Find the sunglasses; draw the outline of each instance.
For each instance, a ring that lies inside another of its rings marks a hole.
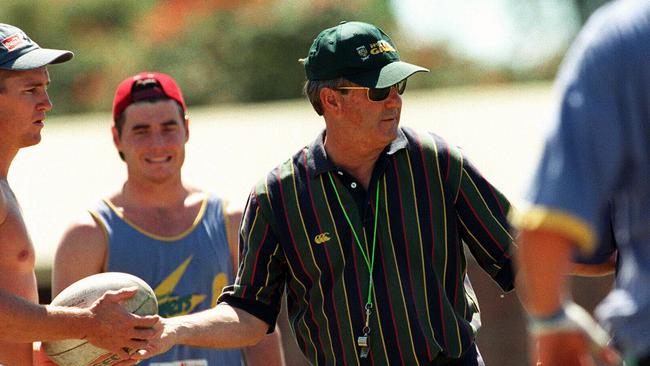
[[[377,102],[385,100],[390,94],[391,88],[396,88],[399,95],[402,95],[405,90],[407,81],[408,80],[404,79],[396,84],[385,88],[372,88],[366,87],[346,86],[342,86],[335,88],[338,90],[348,90],[363,89],[367,90],[367,96],[369,100]]]

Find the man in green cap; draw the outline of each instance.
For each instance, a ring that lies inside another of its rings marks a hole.
[[[141,354],[160,352],[177,343],[214,347],[236,347],[256,342],[275,325],[283,292],[287,290],[289,318],[300,349],[313,365],[484,365],[474,339],[480,324],[477,301],[466,274],[466,262],[462,242],[466,243],[478,262],[505,291],[514,288],[510,250],[512,241],[506,216],[510,207],[508,201],[476,171],[459,149],[452,147],[437,135],[420,133],[398,125],[407,77],[427,69],[401,61],[395,46],[387,35],[374,25],[358,22],[344,22],[319,34],[304,61],[307,79],[305,91],[316,112],[324,117],[325,129],[315,140],[271,172],[252,189],[241,226],[239,271],[234,284],[225,288],[215,308],[195,315],[162,320],[164,331],[160,341]]]

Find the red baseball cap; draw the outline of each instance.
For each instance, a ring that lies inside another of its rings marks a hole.
[[[115,121],[117,118],[127,107],[135,102],[157,96],[165,96],[179,103],[185,114],[187,108],[180,89],[175,80],[167,74],[155,72],[142,72],[124,80],[118,85],[113,102],[113,120]],[[150,85],[144,88],[139,88],[134,92],[134,85],[139,82]]]

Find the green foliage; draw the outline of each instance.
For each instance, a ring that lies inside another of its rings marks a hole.
[[[402,39],[396,29],[388,0],[343,1],[331,0],[270,0],[263,6],[256,2],[236,8],[189,11],[186,18],[173,13],[170,19],[150,18],[162,6],[173,1],[139,0],[4,0],[0,12],[0,20],[22,28],[43,47],[69,49],[76,53],[72,62],[51,66],[51,96],[56,106],[54,113],[71,113],[110,109],[115,86],[127,76],[143,71],[159,71],[171,74],[180,83],[189,105],[248,102],[301,97],[304,80],[304,69],[298,60],[305,56],[312,41],[319,32],[344,20],[359,20],[377,24],[393,37],[404,59],[431,68],[431,73],[413,78],[408,88],[436,87],[479,82],[494,82],[522,76],[502,70],[484,70],[481,66],[450,54],[445,44],[413,47],[407,39]],[[180,20],[178,29],[172,27]]]
[[[245,12],[217,12],[193,25],[191,29],[162,48],[151,49],[147,56],[155,69],[165,71],[174,75],[185,89],[192,86],[187,98],[194,103],[201,104],[220,102],[249,102],[300,97],[304,81],[304,69],[298,59],[305,57],[310,44],[322,29],[338,24],[342,19],[361,19],[361,12],[339,7],[327,7],[314,14],[308,6],[295,4],[291,6],[279,1],[278,6],[272,7],[262,20]]]
[[[50,75],[52,82],[49,88],[50,95],[55,105],[54,113],[82,112],[101,109],[106,110],[110,108],[113,89],[117,82],[126,75],[120,71],[124,65],[117,63],[116,55],[131,55],[139,52],[139,48],[130,42],[124,42],[131,37],[132,28],[138,18],[151,9],[154,1],[113,0],[109,1],[85,0],[3,0],[4,4],[0,9],[0,19],[21,28],[42,47],[72,50],[75,54],[73,61],[50,67]]]

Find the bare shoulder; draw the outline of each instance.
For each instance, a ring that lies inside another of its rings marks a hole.
[[[106,258],[107,244],[106,235],[103,226],[96,221],[90,213],[81,216],[67,228],[60,241],[57,248],[53,267],[52,284],[53,295],[55,295],[70,284],[80,279],[92,274],[103,272]]]
[[[78,217],[75,221],[71,223],[65,231],[61,241],[59,245],[73,245],[80,240],[89,245],[95,246],[99,244],[105,245],[105,230],[101,224],[93,216],[89,211]]]

